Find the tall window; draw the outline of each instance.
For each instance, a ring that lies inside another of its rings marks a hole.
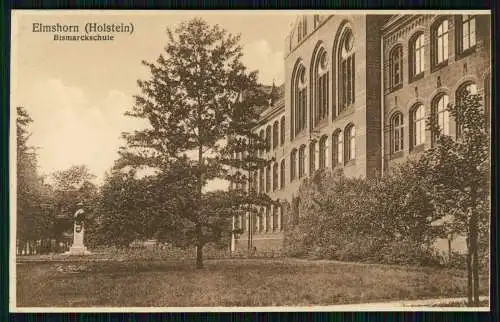
[[[354,102],[355,84],[355,66],[354,43],[354,39],[351,31],[348,29],[343,35],[339,50],[339,98],[340,100],[339,105],[339,112],[344,110]]]
[[[285,142],[285,116],[283,116],[281,117],[280,126],[280,145],[283,145]]]
[[[433,60],[435,65],[448,61],[449,53],[448,44],[449,40],[448,37],[449,33],[448,24],[448,20],[444,18],[439,24],[435,25],[432,32],[433,42]]]
[[[400,44],[391,50],[390,57],[390,63],[391,69],[390,67],[391,79],[391,87],[394,88],[402,84],[403,80],[402,79],[402,72],[403,58],[402,47]]]
[[[265,138],[264,130],[262,129],[259,134],[261,141],[262,142],[264,142]],[[259,149],[259,156],[262,156],[263,152],[264,152],[263,149]]]
[[[266,185],[265,191],[268,192],[270,191],[271,183],[271,166],[269,163],[266,168],[266,180],[265,187]]]
[[[312,94],[314,99],[313,108],[314,121],[313,126],[317,125],[320,121],[327,118],[328,114],[328,104],[329,96],[328,98],[329,79],[328,74],[327,57],[326,52],[322,47],[318,53],[317,57],[313,62],[314,77],[313,80],[313,92]]]
[[[316,163],[315,165],[316,157],[316,141],[312,141],[309,146],[309,173],[312,174],[316,169]]]
[[[259,172],[255,171],[253,173],[253,178],[252,183],[253,181],[253,185],[252,187],[255,192],[259,191],[258,190],[258,173]]]
[[[264,191],[264,170],[263,168],[259,170],[259,193],[263,193]]]
[[[297,28],[297,38],[299,43],[302,40],[303,36],[303,29],[302,22],[299,22]]]
[[[299,178],[302,178],[305,174],[305,168],[306,150],[306,146],[304,145],[302,145],[299,150]]]
[[[342,164],[343,160],[343,145],[342,134],[340,130],[336,130],[332,136],[332,166],[333,168],[337,166]]]
[[[456,94],[456,104],[460,106],[463,104],[464,97],[468,94],[473,95],[477,94],[477,88],[476,84],[472,83],[467,83],[465,84],[460,86]],[[462,130],[461,120],[457,117],[455,120],[456,126],[456,138],[460,137],[462,133],[463,128]]]
[[[278,185],[278,165],[279,164],[275,163],[273,165],[273,182],[272,187],[273,185],[273,191],[275,191],[277,189]]]
[[[297,150],[295,149],[293,149],[290,155],[290,181],[296,180],[295,179],[297,175],[296,170],[297,172]]]
[[[415,147],[424,143],[425,143],[425,109],[423,105],[419,103],[413,110],[412,115],[411,113],[412,119],[412,147]]]
[[[345,144],[344,151],[345,155],[344,160],[347,162],[355,159],[356,155],[356,139],[355,134],[356,136],[354,125],[350,124],[346,128],[344,132],[345,136]]]
[[[297,70],[294,80],[293,85],[293,89],[292,93],[293,97],[292,113],[293,127],[292,133],[296,135],[305,129],[307,119],[306,92],[307,89],[305,75],[305,68],[301,64]]]
[[[284,189],[285,185],[285,160],[283,159],[280,164],[280,189]]]
[[[460,18],[460,22],[457,29],[458,31],[458,37],[457,35],[459,53],[462,53],[472,48],[476,45],[476,20],[474,15],[462,15]]]
[[[279,122],[277,121],[275,121],[273,125],[273,136],[272,134],[273,149],[276,149],[278,145],[279,137]]]
[[[433,102],[433,109],[435,114],[437,118],[437,122],[439,126],[440,131],[442,135],[449,135],[449,112],[447,109],[449,99],[448,95],[443,94],[436,98]]]
[[[412,78],[420,75],[424,72],[425,64],[424,38],[424,33],[420,33],[414,36],[410,42],[410,74]]]
[[[394,114],[391,120],[391,137],[392,153],[395,153],[403,150],[404,148],[404,143],[403,116],[401,113],[397,113],[395,114]]]
[[[307,16],[303,16],[302,18],[303,22],[303,37],[304,39],[307,34]]]
[[[320,139],[319,144],[319,169],[323,169],[326,168],[326,164],[327,150],[328,137],[326,136],[324,136]]]
[[[271,148],[272,144],[271,131],[271,127],[269,124],[266,129],[266,150],[269,152]]]
[[[277,205],[274,205],[273,208],[273,227],[273,231],[276,231],[278,226],[278,212],[279,210]]]
[[[266,221],[266,230],[267,232],[271,231],[272,227],[271,226],[271,210],[269,206],[268,205],[265,209]]]

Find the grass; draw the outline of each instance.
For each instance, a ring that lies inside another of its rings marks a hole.
[[[466,276],[464,271],[434,268],[415,268],[381,265],[370,265],[287,259],[262,260],[248,259],[244,260],[205,260],[205,269],[195,270],[192,260],[176,261],[124,261],[30,262],[17,264],[17,307],[67,307],[109,306],[133,307],[236,306],[298,306],[343,304],[466,296]],[[481,293],[487,295],[488,277],[481,277]]]

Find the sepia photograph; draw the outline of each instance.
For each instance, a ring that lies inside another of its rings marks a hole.
[[[194,11],[154,10],[11,10],[10,185],[10,311],[15,312],[52,312],[401,311],[490,311],[491,147],[491,16],[489,11],[331,10],[231,10]]]

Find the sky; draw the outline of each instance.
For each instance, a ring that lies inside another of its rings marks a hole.
[[[11,108],[14,112],[16,106],[24,106],[34,121],[30,129],[32,134],[28,143],[37,148],[40,174],[49,174],[55,171],[66,169],[73,165],[85,164],[97,177],[96,182],[101,183],[105,172],[110,169],[116,159],[119,146],[124,145],[119,134],[146,126],[144,121],[128,117],[123,114],[133,106],[133,95],[138,94],[137,79],[149,79],[149,70],[141,64],[142,60],[153,61],[162,53],[167,41],[167,28],[174,29],[180,22],[196,16],[204,19],[210,24],[218,24],[233,34],[240,34],[244,54],[243,61],[250,70],[259,70],[259,80],[265,84],[272,84],[273,80],[279,85],[283,82],[285,37],[289,33],[296,18],[295,14],[284,14],[276,11],[256,12],[223,12],[217,11],[191,12],[161,12],[157,11],[141,12],[29,11],[14,11],[12,22]],[[134,24],[133,34],[115,34],[115,41],[87,42],[53,41],[53,33],[33,32],[33,23],[79,25],[81,31],[87,22]]]

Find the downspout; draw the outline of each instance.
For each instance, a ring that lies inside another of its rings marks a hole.
[[[381,57],[380,70],[381,74],[380,75],[380,92],[381,96],[380,100],[381,104],[381,176],[385,175],[384,174],[385,160],[385,137],[384,133],[385,119],[385,115],[384,92],[384,61],[383,38],[383,34],[380,40],[380,53]]]

